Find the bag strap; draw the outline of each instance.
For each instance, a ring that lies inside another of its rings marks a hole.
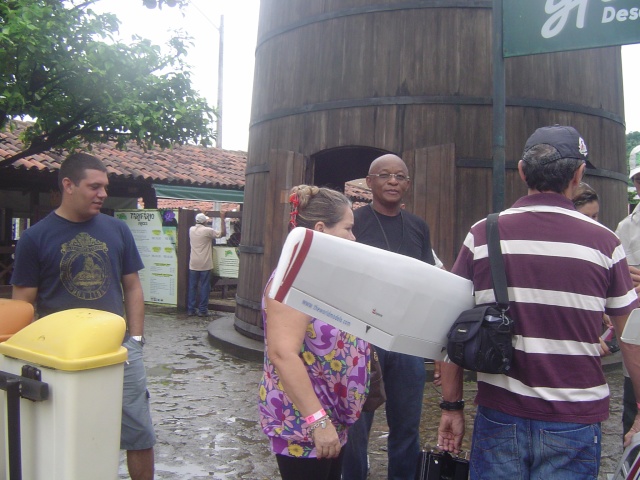
[[[493,213],[488,215],[486,223],[488,252],[491,270],[492,283],[495,297],[497,303],[503,311],[507,310],[509,306],[509,301],[506,276],[503,256],[501,250],[498,221],[499,213]]]

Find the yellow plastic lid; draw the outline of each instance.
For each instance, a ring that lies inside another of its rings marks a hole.
[[[5,342],[0,345],[0,354],[26,361],[42,366],[60,370],[71,371],[87,370],[122,363],[127,360],[127,349],[121,345],[124,337],[126,326],[124,319],[120,316],[112,313],[98,310],[81,308],[62,311],[44,317],[22,329]]]

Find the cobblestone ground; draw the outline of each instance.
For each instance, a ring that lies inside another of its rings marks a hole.
[[[268,444],[257,423],[257,389],[262,367],[257,363],[240,360],[211,346],[208,341],[207,327],[210,320],[178,314],[174,308],[148,307],[145,334],[147,341],[145,356],[153,416],[158,442],[156,446],[156,479],[167,480],[233,479],[272,480],[279,478],[275,461],[269,452]],[[606,372],[612,392],[611,418],[603,424],[603,458],[600,478],[604,480],[607,473],[612,473],[621,454],[621,394],[622,376],[620,367]],[[386,480],[386,446],[387,428],[383,410],[378,410],[372,431],[370,446],[371,480]],[[434,443],[439,411],[437,405],[439,394],[430,385],[425,391],[422,425],[422,441]],[[474,382],[466,382],[465,397],[471,404],[475,387]],[[472,408],[468,408],[466,444],[471,437]],[[122,454],[119,479],[129,479]]]

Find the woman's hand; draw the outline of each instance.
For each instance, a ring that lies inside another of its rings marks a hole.
[[[637,414],[633,424],[628,432],[624,435],[624,439],[623,446],[626,447],[631,443],[634,436],[638,433],[640,433],[640,413],[638,414]]]
[[[326,419],[325,428],[319,427],[314,429],[311,435],[316,448],[316,454],[318,459],[325,458],[336,458],[340,455],[341,445],[337,432],[334,426],[329,419]]]
[[[600,356],[602,357],[611,355],[611,352],[608,346],[605,341],[600,338],[599,341],[600,342],[599,349]]]

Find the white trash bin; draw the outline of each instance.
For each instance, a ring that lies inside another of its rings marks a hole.
[[[20,399],[20,422],[22,477],[26,480],[114,480],[118,475],[124,362],[127,358],[127,350],[121,345],[126,327],[124,319],[112,313],[89,309],[71,309],[44,317],[21,330],[0,346],[0,371],[20,376],[24,365],[32,366],[41,371],[41,381],[48,384],[49,397],[46,401],[34,402],[24,399]],[[0,457],[0,480],[9,480],[6,416],[6,395],[0,391],[0,431],[2,435]]]

